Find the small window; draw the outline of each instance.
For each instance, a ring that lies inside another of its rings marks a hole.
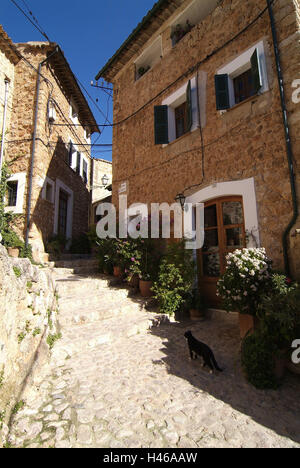
[[[88,180],[87,172],[88,170],[88,166],[86,161],[84,159],[83,162],[83,170],[82,177],[85,184],[87,184]]]
[[[238,56],[231,62],[221,69],[219,69],[215,77],[216,108],[221,111],[229,109],[251,97],[265,92],[269,89],[268,85],[266,64],[266,60],[263,41],[257,44]]]
[[[186,116],[187,112],[187,105],[185,101],[184,103],[179,106],[175,109],[175,118],[176,134],[176,138],[178,138],[187,133],[187,120]]]
[[[70,106],[70,118],[71,118],[73,122],[77,123],[78,121],[78,111],[77,106],[73,103],[71,101]]]
[[[233,81],[235,98],[236,105],[237,104],[247,99],[255,94],[253,83],[253,79],[252,70],[250,69],[233,79]]]
[[[52,202],[53,200],[53,188],[52,183],[51,185],[48,181],[46,184],[46,188],[45,197],[47,201]]]
[[[155,106],[154,118],[155,130],[155,144],[167,144],[175,140],[181,136],[198,128],[199,117],[198,114],[197,88],[196,79],[192,78],[189,82],[163,101],[163,105],[159,106]]]
[[[10,181],[8,182],[7,183],[7,195],[8,205],[6,206],[15,207],[16,207],[17,203],[18,181]]]

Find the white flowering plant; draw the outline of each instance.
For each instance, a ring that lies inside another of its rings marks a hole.
[[[271,285],[272,279],[272,270],[271,261],[267,256],[264,248],[246,248],[241,250],[237,250],[227,255],[226,260],[227,262],[226,271],[217,283],[217,294],[222,300],[224,308],[228,311],[237,311],[244,314],[256,315],[262,296],[269,292]]]

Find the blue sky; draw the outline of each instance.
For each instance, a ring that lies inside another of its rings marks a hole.
[[[104,116],[109,108],[108,118],[112,123],[112,101],[103,91],[90,87],[90,82],[94,79],[96,74],[119,47],[154,4],[156,0],[109,0],[105,1],[93,0],[14,0],[32,20],[29,9],[37,20],[42,31],[46,33],[50,40],[59,44],[63,51],[74,73],[83,84],[93,99],[98,99],[98,107],[102,110],[103,115],[93,102],[87,97],[88,102],[95,116],[97,123],[104,123]],[[17,8],[10,0],[0,0],[0,22],[11,39],[15,42],[41,41],[46,40],[42,35]],[[112,142],[112,132],[110,128],[106,128],[96,143],[106,144]],[[96,157],[111,160],[111,152],[97,148],[92,154]]]

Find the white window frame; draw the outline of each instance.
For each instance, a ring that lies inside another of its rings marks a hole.
[[[188,84],[188,80],[184,85],[172,94],[162,101],[162,105],[168,106],[168,130],[169,144],[177,139],[176,136],[175,111],[175,109],[186,101],[186,92]],[[197,80],[194,76],[191,80],[191,90],[192,112],[192,126],[190,132],[196,131],[199,127],[198,95],[197,88]],[[168,145],[163,145],[164,147]]]
[[[85,127],[84,130],[84,137],[88,144],[92,143],[91,142],[91,132],[89,128],[90,127]]]
[[[72,100],[70,103],[70,107],[69,116],[70,118],[74,124],[78,124],[79,123],[78,116],[78,109],[74,102]],[[73,111],[75,111],[76,115],[74,118],[73,114]]]
[[[138,71],[140,67],[145,67],[150,66],[150,68],[145,74],[153,68],[161,59],[163,55],[162,39],[161,34],[151,43],[134,62],[135,66],[135,81],[137,81],[145,75],[139,75]]]
[[[68,149],[69,152],[70,150],[70,146],[69,146],[72,142],[72,159],[71,164],[69,167],[75,172],[76,172],[77,158],[77,153],[78,151],[81,155],[82,156],[82,154],[78,149],[76,145],[73,141],[72,138],[69,138]],[[82,161],[82,157],[81,158]]]
[[[11,176],[8,180],[8,182],[17,182],[17,195],[16,206],[5,206],[5,212],[11,212],[15,214],[22,214],[23,212],[23,205],[25,192],[26,184],[26,173],[16,173]]]
[[[235,59],[217,71],[217,75],[223,74],[227,74],[229,78],[229,92],[230,108],[234,107],[235,105],[240,104],[235,102],[235,97],[233,80],[240,75],[252,67],[251,66],[250,60],[256,48],[258,53],[260,74],[262,82],[262,86],[260,90],[259,89],[259,94],[263,94],[269,90],[269,87],[267,75],[267,70],[265,49],[263,40],[262,40],[253,46],[240,55]],[[220,113],[227,112],[223,110]]]
[[[80,174],[83,179],[83,161],[85,161],[87,165],[87,180],[86,184],[90,183],[89,182],[89,161],[87,157],[82,153],[81,154],[81,163]]]

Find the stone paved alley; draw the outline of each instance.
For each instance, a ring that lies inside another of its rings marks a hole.
[[[158,327],[154,315],[142,309],[139,300],[127,298],[127,289],[109,288],[105,277],[93,278],[58,272],[56,274],[60,298],[60,321],[62,338],[55,343],[49,363],[42,366],[22,395],[25,405],[14,417],[9,435],[9,443],[15,447],[64,447],[146,448],[249,447],[300,447],[300,420],[299,377],[288,373],[283,387],[278,391],[258,391],[247,383],[242,375],[239,360],[239,335],[236,315],[214,312],[209,320],[198,322],[162,323]],[[183,334],[188,329],[212,347],[218,362],[225,372],[212,375],[202,369],[200,360],[190,361]]]

